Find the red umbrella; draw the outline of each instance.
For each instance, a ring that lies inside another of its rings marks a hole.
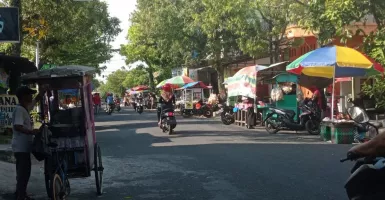
[[[144,85],[141,85],[137,86],[131,89],[135,91],[140,90],[147,90],[150,88],[148,86]]]

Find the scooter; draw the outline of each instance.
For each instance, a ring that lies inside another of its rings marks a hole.
[[[116,111],[119,112],[120,112],[121,108],[120,102],[116,102],[115,105]]]
[[[349,199],[353,200],[364,200],[385,199],[385,157],[364,157],[352,152],[348,152],[347,157],[340,160],[340,162],[351,161],[357,161],[351,170],[351,174],[346,183],[345,188]],[[359,124],[364,124],[369,123],[369,118],[366,113],[364,109],[357,107],[348,108],[348,113],[352,119],[354,121]],[[378,133],[378,129],[374,129]]]
[[[378,133],[378,128],[380,128],[382,124],[381,123],[377,124],[373,124],[369,122],[369,117],[365,114],[366,120],[364,123],[360,122],[355,122],[354,126],[355,125],[357,129],[357,133],[354,136],[354,141],[357,143],[363,143],[375,137]],[[353,118],[350,113],[364,112],[366,113],[362,107],[358,106],[356,102],[351,99],[353,98],[350,98],[346,101],[353,104],[353,107],[348,108],[348,113],[351,119],[352,118]],[[365,132],[365,135],[360,134]]]
[[[234,123],[235,121],[233,110],[234,107],[232,106],[227,106],[225,103],[224,105],[220,105],[220,110],[216,113],[219,114],[220,114],[222,123],[225,125],[229,125]]]
[[[278,131],[286,129],[287,130],[294,130],[296,131],[305,130],[309,132],[309,134],[315,135],[320,133],[320,125],[321,119],[320,115],[321,115],[319,111],[317,111],[316,106],[311,100],[305,99],[302,106],[300,106],[302,112],[299,116],[299,120],[297,121],[294,120],[295,112],[292,110],[283,109],[275,108],[269,108],[270,112],[267,116],[264,121],[265,127],[267,132],[271,134],[276,134]]]
[[[110,115],[111,115],[114,109],[115,105],[114,104],[110,104],[108,105],[107,114]]]
[[[160,105],[162,106],[161,111],[161,122],[160,127],[165,134],[167,132],[170,136],[173,132],[173,128],[174,130],[177,124],[175,116],[174,108],[171,106],[166,106]]]
[[[140,114],[143,113],[143,105],[142,101],[138,100],[140,101],[138,101],[134,104],[136,104],[136,112]]]
[[[340,162],[344,162],[348,160],[357,161],[351,170],[351,174],[345,184],[345,188],[347,195],[350,200],[370,200],[385,199],[385,193],[384,189],[385,185],[385,157],[380,157],[372,158],[368,157],[362,158],[362,156],[354,154],[349,152],[345,159],[340,160]]]

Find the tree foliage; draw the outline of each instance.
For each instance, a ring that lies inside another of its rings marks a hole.
[[[71,0],[62,0],[58,1],[46,0],[22,0],[22,24],[23,36],[22,55],[27,57],[33,60],[36,42],[40,41],[40,54],[42,63],[48,63],[60,65],[68,65],[73,64],[97,67],[101,63],[103,63],[111,58],[112,50],[110,43],[120,31],[119,25],[120,21],[116,18],[110,16],[107,9],[107,4],[101,1],[79,2],[75,2]]]

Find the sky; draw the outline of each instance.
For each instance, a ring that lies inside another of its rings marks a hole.
[[[129,26],[130,26],[129,19],[131,13],[135,10],[136,6],[136,0],[104,0],[108,5],[110,16],[119,18],[121,22],[120,27],[123,31],[117,36],[115,40],[112,44],[113,48],[116,49],[120,48],[121,43],[122,44],[126,44],[127,42],[126,38]],[[127,66],[125,62],[124,57],[120,56],[119,53],[114,53],[114,55],[108,63],[102,64],[107,66],[107,68],[103,73],[102,71],[102,75],[107,75],[119,69],[123,66]],[[102,76],[97,78],[103,80]]]

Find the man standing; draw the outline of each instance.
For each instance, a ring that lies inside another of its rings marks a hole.
[[[41,96],[39,92],[34,101],[32,95],[36,93],[36,91],[31,89],[26,86],[22,86],[17,89],[16,93],[19,103],[15,108],[12,119],[13,123],[13,128],[12,149],[14,153],[16,160],[16,165],[17,181],[16,190],[17,200],[27,200],[32,198],[28,197],[26,192],[28,183],[31,173],[31,155],[32,149],[33,135],[37,134],[40,130],[33,129],[29,112],[30,112],[37,101]]]

